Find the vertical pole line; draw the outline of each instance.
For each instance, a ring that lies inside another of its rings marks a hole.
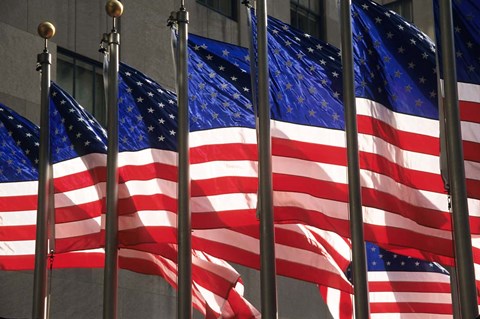
[[[259,164],[260,228],[260,243],[261,265],[260,273],[261,285],[261,308],[262,318],[269,319],[277,318],[276,266],[273,205],[272,170],[272,156],[271,143],[270,120],[269,81],[267,25],[267,0],[259,0],[257,3],[257,19],[258,23],[257,27],[258,63],[257,67],[258,75],[258,130],[259,134],[258,143]]]
[[[115,21],[112,29],[108,36],[108,46],[109,58],[107,76],[108,85],[107,100],[107,133],[108,137],[107,166],[106,199],[105,261],[104,272],[103,319],[117,319],[118,289],[118,183],[119,179],[118,174],[118,154],[119,150],[118,133],[118,85],[119,55],[120,35],[115,28]],[[119,1],[108,1],[106,7],[107,14],[112,17],[114,21],[123,14],[123,7]]]
[[[50,78],[51,55],[48,50],[47,45],[47,39],[54,35],[48,37],[41,33],[41,23],[38,28],[39,33],[45,40],[45,47],[42,53],[37,55],[37,59],[41,72],[41,99],[40,122],[40,139],[39,162],[38,173],[39,171],[36,231],[35,260],[33,294],[32,318],[36,319],[47,318],[47,294],[48,286],[47,282],[48,234],[48,227],[50,207],[52,203],[49,202],[50,196],[49,196],[51,180],[50,139],[50,116],[49,112]]]
[[[459,110],[456,70],[452,15],[452,5],[451,0],[440,0],[440,21],[442,62],[444,78],[445,100],[445,130],[450,183],[450,190],[452,198],[452,209],[453,235],[458,285],[460,303],[461,319],[474,318],[478,315],[477,300],[471,238],[465,178],[462,141]]]
[[[358,319],[369,319],[369,309],[367,275],[365,248],[363,224],[359,161],[358,140],[355,97],[353,54],[351,20],[351,5],[350,0],[341,0],[340,4],[341,22],[342,59],[343,69],[343,85],[345,112],[346,138],[347,146],[349,200],[350,224],[352,247],[352,257],[353,265],[352,269],[354,290],[355,317]]]
[[[177,318],[182,319],[191,319],[192,315],[192,268],[191,245],[191,215],[190,202],[189,139],[189,116],[188,93],[188,52],[187,48],[188,34],[188,13],[185,9],[182,0],[182,5],[180,9],[177,13],[178,33],[179,35],[177,51],[177,85],[178,107],[178,138],[177,142],[178,148],[178,226],[177,234],[178,238],[178,286],[177,309]]]
[[[451,295],[452,302],[453,318],[454,319],[461,319],[461,315],[460,310],[458,296],[458,291],[457,276],[455,267],[449,267],[448,270],[450,274]]]

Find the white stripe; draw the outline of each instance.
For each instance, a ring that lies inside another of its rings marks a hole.
[[[160,163],[173,166],[177,166],[177,159],[178,155],[175,151],[162,150],[149,148],[143,150],[132,152],[120,152],[118,155],[118,166],[121,167],[132,165],[138,166],[147,165],[153,163]]]
[[[466,160],[464,162],[465,168],[465,172],[466,178],[477,180],[480,180],[480,164],[479,162],[475,162]],[[479,140],[480,142],[480,137]]]
[[[136,195],[149,195],[162,194],[172,198],[177,198],[177,184],[178,183],[158,178],[142,181],[131,180],[119,185],[119,198],[127,198]]]
[[[451,304],[451,297],[450,293],[440,293],[438,292],[432,293],[404,292],[369,292],[369,299],[371,303],[394,303],[398,302],[403,303],[409,302],[414,303],[421,303],[444,304]]]
[[[458,85],[458,94],[459,100],[474,102],[480,102],[480,85],[468,83],[458,82],[457,87]],[[443,84],[443,79],[442,82]]]
[[[257,162],[244,160],[237,160],[235,161],[211,161],[203,163],[195,164],[191,164],[190,168],[191,170],[191,176],[192,180],[200,180],[216,178],[221,177],[230,177],[234,178],[239,177],[258,177],[258,166]]]
[[[451,319],[453,318],[451,314],[437,314],[417,313],[374,313],[370,314],[370,319]]]
[[[450,284],[450,275],[446,274],[434,272],[416,272],[404,271],[406,272],[394,271],[387,272],[381,271],[368,271],[368,282],[385,282],[389,281],[396,282],[422,282],[443,283]]]
[[[156,210],[154,211],[138,211],[132,214],[119,216],[119,230],[123,230],[152,226],[162,226],[176,228],[177,219],[177,215],[173,212],[162,210]]]
[[[276,243],[275,245],[276,259],[289,261],[298,264],[306,265],[312,267],[325,270],[335,274],[343,278],[347,281],[346,277],[340,269],[332,264],[332,260],[325,255],[330,256],[326,253],[323,255],[310,251]],[[218,229],[214,230],[193,230],[193,236],[226,245],[230,245],[235,247],[259,255],[259,240],[255,238],[227,229]]]
[[[258,198],[256,193],[233,193],[231,194],[223,194],[206,196],[196,197],[191,198],[191,207],[192,213],[200,213],[217,211],[218,212],[222,212],[243,209],[256,209],[257,199]]]
[[[92,218],[78,221],[58,224],[55,225],[55,238],[59,239],[85,235],[99,233],[101,229],[101,217]]]
[[[397,182],[386,175],[375,173],[371,171],[362,169],[360,172],[362,186],[391,194],[402,200],[415,206],[433,209],[443,211],[447,211],[447,195],[443,193],[439,193],[412,188]],[[338,183],[345,185],[347,184],[347,168],[344,166],[320,163],[292,158],[274,156],[272,164],[273,173],[288,174],[286,175],[301,176],[321,180]]]
[[[18,182],[0,183],[0,198],[11,197],[23,196],[32,195],[38,195],[38,181],[27,181],[25,182]]]
[[[211,309],[217,313],[222,313],[222,309],[226,301],[224,298],[219,296],[215,294],[211,291],[206,288],[203,287],[199,284],[195,282],[194,283],[199,292]]]
[[[53,169],[53,174],[54,178],[58,178],[74,174],[83,172],[96,167],[106,167],[106,154],[92,153],[94,154],[90,154],[57,163],[52,165]]]
[[[25,240],[23,241],[0,241],[0,256],[26,255],[34,255],[35,253],[35,240]]]
[[[0,227],[5,226],[17,226],[32,225],[36,225],[36,220],[37,210],[30,210],[28,211],[3,212],[0,212]]]
[[[321,180],[331,181],[336,183],[347,184],[347,168],[346,166],[331,164],[317,162],[295,158],[272,156],[272,169],[273,173],[283,174],[306,177]]]
[[[274,191],[274,200],[275,206],[280,206],[291,207],[293,203],[298,207],[310,210],[316,211],[327,216],[344,220],[349,220],[348,207],[347,203],[324,199],[319,199],[307,194],[288,192],[284,192]],[[402,216],[378,209],[370,207],[363,207],[364,222],[374,225],[382,226],[386,225],[404,228],[417,233],[445,239],[451,239],[451,232],[419,225],[410,219],[406,218]]]
[[[478,123],[463,121],[461,123],[461,130],[462,140],[467,141],[478,143],[480,142],[480,134],[479,132],[480,126]]]
[[[70,207],[72,206],[99,201],[105,196],[105,187],[106,183],[98,183],[98,184],[61,193],[57,193],[54,195],[55,205],[56,208]]]
[[[342,292],[340,290],[327,287],[327,296],[325,301],[329,309],[333,319],[340,319],[340,307],[342,307],[341,302],[341,294]],[[349,305],[344,305],[347,306]]]
[[[397,182],[390,177],[367,170],[360,169],[361,185],[368,188],[377,190],[394,196],[399,199],[418,207],[430,208],[439,211],[447,212],[448,208],[448,198],[447,194],[434,192],[412,188]]]
[[[359,150],[367,153],[380,155],[389,161],[402,167],[423,172],[427,172],[436,174],[440,174],[439,156],[426,154],[404,150],[394,145],[389,143],[378,137],[359,133],[358,136]]]
[[[232,144],[236,143],[245,144],[256,144],[256,133],[255,129],[251,128],[235,127],[230,127],[228,128],[219,128],[200,131],[191,132],[189,135],[189,143],[191,148],[199,147],[209,145]]]
[[[316,144],[333,146],[342,148],[346,148],[346,138],[344,130],[337,130],[312,126],[301,125],[271,120],[271,133],[272,137],[277,138]]]
[[[365,98],[356,98],[357,114],[362,115],[369,116],[386,123],[392,127],[396,128],[398,130],[438,138],[439,136],[439,123],[437,119],[432,119],[394,112],[381,104]]]

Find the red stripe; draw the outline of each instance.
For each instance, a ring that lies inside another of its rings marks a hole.
[[[389,226],[380,226],[366,223],[364,224],[365,234],[365,240],[382,244],[391,245],[396,245],[402,247],[415,247],[416,249],[411,251],[408,255],[422,259],[426,256],[433,258],[435,254],[440,256],[435,256],[434,261],[441,261],[451,265],[453,261],[453,253],[451,240],[438,238],[433,239],[427,234],[411,232],[411,230]],[[333,218],[317,212],[296,207],[275,207],[275,218],[280,223],[304,223],[318,228],[336,231],[340,236],[349,237],[349,221]],[[297,219],[301,214],[302,220]],[[425,253],[430,252],[430,254]]]
[[[20,225],[16,226],[0,226],[0,241],[10,241],[31,240],[35,240],[36,236],[36,225]]]
[[[91,186],[106,181],[106,167],[97,167],[83,171],[67,175],[60,177],[54,178],[55,193],[60,193],[79,189]],[[60,163],[55,165],[61,165]]]
[[[478,163],[480,163],[480,141],[478,142],[467,141],[463,140],[464,159],[466,160]]]
[[[66,268],[103,268],[104,264],[104,253],[90,252],[86,253],[76,252],[71,252],[64,254],[54,254],[53,268],[57,269]],[[34,270],[35,256],[33,255],[16,255],[14,256],[0,256],[0,270]]]
[[[212,145],[203,145],[190,148],[190,164],[196,164],[203,163],[213,161],[231,161],[244,160],[257,161],[258,157],[257,152],[257,144],[235,143],[228,143],[230,144]]]
[[[346,166],[346,149],[342,147],[330,146],[326,145],[303,142],[302,141],[290,140],[273,137],[272,140],[272,156],[280,156],[290,158],[296,158],[309,161],[323,163]]]
[[[466,178],[466,181],[467,195],[469,198],[480,199],[480,180]]]
[[[460,110],[460,117],[461,121],[480,123],[480,103],[476,102],[460,100],[459,102]]]
[[[147,244],[153,250],[145,250],[150,252],[160,254],[157,250],[156,246],[163,243],[177,243],[177,233],[176,228],[163,226],[154,226],[142,227],[125,230],[120,230],[118,235],[119,243],[122,247],[128,248],[132,246],[137,246],[143,244]]]
[[[384,175],[390,177],[397,182],[412,188],[421,190],[425,190],[433,192],[444,193],[444,186],[440,174],[420,171],[407,168],[401,166],[396,163],[390,161],[380,155],[364,152],[359,153],[360,168]]]
[[[415,302],[404,303],[398,302],[386,303],[380,303],[370,302],[370,313],[415,313],[438,314],[452,314],[452,308],[451,304],[421,303],[423,302],[413,303]]]
[[[450,284],[451,283],[431,282],[421,281],[421,283],[417,282],[390,281],[374,282],[370,281],[368,285],[369,287],[369,292],[403,292],[436,293],[451,293]],[[429,272],[425,272],[425,276],[428,276]],[[408,273],[406,273],[404,277],[408,277]],[[446,278],[448,275],[445,275]]]
[[[86,220],[100,216],[101,212],[105,212],[105,202],[103,199],[100,201],[95,201],[76,205],[71,202],[71,206],[59,207],[55,209],[55,220],[56,224],[67,223],[69,222]]]
[[[192,227],[194,229],[202,229],[225,228],[229,228],[240,227],[258,224],[258,219],[256,215],[256,209],[248,209],[240,210],[240,209],[225,211],[214,211],[213,208],[211,212],[193,213],[191,217]]]
[[[71,251],[90,249],[94,249],[104,247],[104,243],[105,241],[103,232],[99,232],[97,233],[87,234],[79,236],[73,236],[65,238],[57,238],[55,241],[55,251],[58,253],[63,253]]]
[[[437,156],[440,148],[438,138],[400,130],[399,130],[382,121],[381,121],[370,116],[362,115],[357,115],[358,123],[358,132],[379,137],[387,142],[400,148],[401,149],[420,153],[433,155]]]
[[[0,210],[3,212],[14,212],[32,210],[37,210],[37,195],[16,195],[14,196],[0,196]]]
[[[176,205],[177,207],[176,199],[170,197],[164,194],[154,194],[152,195],[133,195],[127,198],[120,199],[118,204],[119,208],[119,215],[126,215],[135,213],[139,211],[146,210],[165,210],[169,211],[176,212]]]
[[[199,180],[192,180],[191,185],[191,196],[194,197],[208,196],[225,194],[244,193],[257,193],[258,187],[258,179],[254,177],[228,176],[226,177],[218,177],[209,179]]]

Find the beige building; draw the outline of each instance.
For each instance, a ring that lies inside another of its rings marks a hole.
[[[56,81],[100,119],[104,118],[101,70],[102,55],[98,51],[102,34],[111,30],[111,19],[107,17],[104,8],[106,0],[1,0],[0,7],[0,102],[14,109],[34,122],[39,123],[40,78],[36,68],[36,56],[43,50],[43,41],[37,34],[37,25],[43,21],[52,21],[58,31],[48,46],[53,56],[52,79]],[[122,0],[125,10],[119,24],[121,36],[120,60],[147,74],[168,88],[174,88],[175,79],[167,20],[171,12],[179,9],[180,1],[168,0],[151,1],[141,0]],[[55,270],[53,277],[51,318],[102,318],[103,270],[81,269],[77,270]],[[175,291],[160,278],[121,271],[119,297],[119,318],[175,318],[176,308]],[[189,31],[204,36],[245,46],[249,44],[245,9],[240,0],[186,0],[186,7],[190,14]],[[339,46],[340,35],[338,24],[339,0],[268,0],[269,14]],[[330,318],[315,285],[278,277],[279,318],[285,319],[308,318]],[[0,271],[0,317],[13,318],[30,318],[33,272],[10,272]],[[433,37],[431,1],[384,1],[389,5]],[[247,298],[259,308],[260,304],[259,272],[239,267],[245,283]]]

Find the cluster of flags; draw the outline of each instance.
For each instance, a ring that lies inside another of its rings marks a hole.
[[[396,14],[369,0],[353,0],[352,17],[361,187],[368,270],[370,310],[377,318],[405,317],[409,314],[421,314],[450,319],[453,313],[449,272],[443,266],[454,266],[451,213],[441,169],[440,106],[442,87],[436,61],[441,53],[427,36]],[[353,319],[353,293],[350,275],[351,263],[345,130],[340,50],[272,18],[268,18],[268,41],[271,117],[273,196],[275,226],[275,250],[277,274],[316,283],[334,318]],[[244,298],[241,278],[228,261],[260,270],[260,231],[257,213],[258,189],[258,165],[255,99],[255,67],[248,49],[190,34],[188,48],[192,235],[192,283],[193,305],[208,318],[260,318],[260,313]],[[119,75],[119,165],[118,237],[120,268],[162,276],[173,286],[177,286],[177,147],[178,119],[177,96],[137,70],[121,63]],[[50,133],[55,211],[55,222],[49,233],[55,244],[55,267],[103,267],[105,232],[104,220],[106,208],[107,135],[102,126],[67,93],[52,82],[50,94]],[[4,105],[0,105],[0,268],[10,270],[33,269],[38,179],[39,128]],[[480,28],[480,6],[473,1],[453,1],[458,84],[470,222],[476,269],[480,271],[480,204],[480,129],[480,36],[474,31]],[[252,14],[252,33],[256,34],[256,20]],[[438,1],[433,2],[438,20]]]

